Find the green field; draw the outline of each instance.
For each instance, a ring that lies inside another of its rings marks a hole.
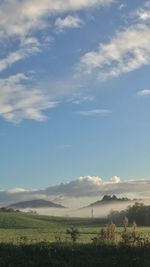
[[[42,241],[47,242],[55,242],[56,237],[61,237],[62,241],[66,241],[67,237],[66,235],[66,231],[69,227],[73,226],[79,229],[80,235],[79,242],[90,242],[92,236],[98,232],[102,226],[102,221],[98,219],[83,219],[69,218],[53,217],[36,215],[20,213],[0,213],[0,242],[4,242],[7,243],[12,242],[16,244],[21,237],[26,237],[26,240],[31,243],[42,242]]]
[[[106,221],[99,219],[89,219],[69,218],[53,217],[36,215],[21,213],[17,213],[11,212],[13,213],[0,212],[0,243],[13,243],[24,242],[28,243],[51,242],[55,242],[58,237],[63,241],[69,241],[68,237],[66,234],[66,230],[72,226],[78,228],[80,235],[77,243],[90,243],[92,238],[99,233],[102,228],[105,228]],[[137,231],[143,235],[150,235],[150,227],[137,227]],[[117,232],[123,231],[121,227],[118,227]]]

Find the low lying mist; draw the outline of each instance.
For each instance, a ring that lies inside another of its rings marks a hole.
[[[122,203],[117,203],[101,205],[97,207],[91,207],[76,209],[66,208],[62,209],[56,208],[42,208],[32,209],[32,212],[35,212],[39,214],[40,215],[56,216],[65,217],[73,217],[92,218],[90,217],[101,218],[106,217],[109,213],[109,212],[113,210],[116,211],[120,211],[125,209],[129,206],[130,206],[134,205],[136,201],[129,201]],[[150,199],[145,200],[139,201],[139,202],[144,204],[146,205],[150,205]],[[21,211],[26,212],[31,212],[31,209],[24,209]]]

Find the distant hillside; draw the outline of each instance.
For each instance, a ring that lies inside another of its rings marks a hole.
[[[65,208],[65,207],[59,204],[57,204],[53,202],[40,199],[36,200],[35,200],[20,202],[9,205],[9,208],[18,209],[34,208]]]
[[[89,205],[84,208],[97,207],[102,205],[106,205],[116,203],[130,202],[133,200],[126,198],[117,198],[114,194],[113,196],[107,195],[106,195],[100,200],[95,202],[90,204],[91,205]]]

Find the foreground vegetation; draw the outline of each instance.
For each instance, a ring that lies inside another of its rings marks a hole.
[[[92,244],[79,244],[75,245],[65,244],[58,246],[58,244],[45,244],[41,243],[33,245],[18,245],[16,246],[8,244],[9,245],[3,244],[0,245],[0,266],[3,267],[88,267],[101,267],[99,266],[108,267],[146,267],[150,266],[150,251],[148,247],[129,247],[110,245],[96,246]]]
[[[91,267],[146,267],[150,266],[150,227],[137,227],[135,222],[131,224],[126,216],[121,224],[119,228],[112,222],[108,223],[108,220],[104,219],[98,219],[94,218],[88,219],[66,218],[43,216],[35,214],[27,214],[20,212],[15,212],[11,211],[7,212],[1,211],[0,214],[0,267],[49,267],[82,267],[86,266]]]

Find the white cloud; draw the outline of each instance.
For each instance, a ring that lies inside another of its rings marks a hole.
[[[150,89],[144,89],[146,90],[142,90],[137,93],[138,96],[150,96]]]
[[[134,16],[138,18],[138,20],[140,20],[144,22],[148,22],[150,19],[150,3],[149,1],[145,3],[143,7],[144,8],[140,8],[137,10],[136,11],[134,15]]]
[[[63,19],[61,18],[57,18],[55,22],[55,25],[59,32],[60,31],[61,31],[67,28],[78,28],[82,26],[84,22],[77,16],[71,16],[69,15]]]
[[[109,42],[105,43],[100,43],[97,49],[88,52],[84,54],[81,58],[80,63],[79,70],[87,74],[95,74],[98,78],[103,80],[107,79],[111,77],[117,77],[125,73],[133,71],[140,68],[145,65],[148,65],[150,62],[150,45],[149,47],[150,39],[150,2],[148,2],[142,8],[138,8],[129,18],[132,20],[128,22],[129,26],[119,31],[113,36]]]
[[[28,45],[27,49],[17,49],[17,52],[11,53],[5,58],[7,59],[2,60],[1,64],[8,65],[7,61],[11,61],[13,63],[18,60],[22,59],[36,50],[40,42],[43,46],[43,40],[38,40],[34,37],[37,36],[38,31],[41,31],[45,29],[50,28],[50,18],[54,16],[59,16],[64,13],[68,12],[77,11],[88,8],[100,6],[106,6],[114,2],[114,0],[68,0],[54,0],[56,1],[50,0],[21,0],[11,0],[9,1],[2,1],[0,4],[0,36],[1,40],[9,41],[10,38],[18,38],[22,44],[22,41],[26,46]],[[82,22],[80,18],[73,16],[67,16],[64,20],[59,18],[56,21],[57,26],[61,29],[65,27],[74,27],[81,26]],[[34,48],[32,46],[34,42]],[[30,45],[32,49],[29,49]],[[35,42],[35,38],[36,39],[36,45]]]
[[[40,46],[40,44],[36,38],[27,38],[22,40],[22,43],[18,49],[14,52],[10,52],[5,58],[1,59],[0,60],[0,72],[6,69],[18,61],[22,60],[29,56],[40,52],[41,51]]]
[[[83,116],[96,116],[100,115],[100,116],[109,114],[112,112],[110,110],[106,109],[93,109],[91,110],[86,110],[78,111],[77,114],[79,114]]]
[[[116,176],[114,176],[109,180],[113,182],[111,183],[120,183],[121,181],[120,177]]]
[[[58,195],[62,195],[66,197],[73,197],[77,198],[86,197],[92,197],[97,196],[101,197],[106,194],[115,194],[119,195],[123,194],[128,195],[147,197],[149,196],[150,184],[150,180],[143,180],[121,181],[120,177],[116,176],[114,176],[108,180],[104,180],[101,178],[97,176],[83,176],[67,183],[63,183],[59,185],[53,186],[43,190],[37,192],[38,194],[40,193],[47,196]]]
[[[142,24],[138,24],[129,27],[123,31],[118,32],[114,38],[112,39],[110,43],[106,44],[100,44],[97,50],[89,52],[82,56],[80,64],[80,68],[86,73],[90,74],[91,73],[96,72],[100,79],[106,79],[110,77],[116,77],[124,73],[132,71],[137,69],[144,65],[149,64],[150,60],[150,45],[149,47],[150,39],[150,29],[148,25]]]
[[[99,185],[98,186],[102,184],[102,179],[100,177],[96,176],[83,176],[79,177],[76,181],[76,183],[79,183],[80,185],[85,184],[83,185],[87,184],[88,186],[91,185],[97,185],[95,186]]]
[[[0,18],[1,16],[0,25],[0,37],[9,36],[25,36],[31,33],[31,31],[39,30],[49,26],[49,22],[47,20],[48,16],[58,15],[63,13],[72,11],[76,11],[88,8],[100,6],[105,6],[110,4],[115,1],[113,0],[62,0],[35,0],[29,1],[31,0],[21,0],[23,1],[15,0],[8,1],[2,1],[0,5]]]
[[[145,21],[149,20],[150,18],[150,11],[141,10],[140,12],[139,10],[138,16],[140,20]]]
[[[108,180],[104,180],[97,176],[83,176],[67,183],[62,183],[55,186],[51,186],[45,189],[41,190],[31,190],[17,189],[13,189],[6,191],[0,191],[0,204],[3,203],[17,202],[18,201],[33,199],[51,199],[49,200],[58,199],[75,199],[77,202],[77,199],[81,200],[82,199],[88,199],[89,202],[92,197],[100,198],[107,194],[112,195],[114,194],[118,196],[123,196],[135,198],[149,198],[150,186],[150,180],[146,179],[141,180],[137,180],[121,181],[120,177],[116,176],[113,177]]]
[[[28,192],[28,190],[21,188],[16,188],[12,189],[6,191],[11,194],[21,193]]]
[[[7,47],[7,52],[4,57],[0,57],[0,72],[5,70],[17,62],[40,52],[44,49],[47,42],[51,41],[50,30],[48,35],[47,33],[51,26],[51,19],[56,19],[64,14],[75,12],[85,9],[106,6],[114,2],[114,0],[54,0],[21,0],[0,1],[0,4],[0,47],[4,45]],[[24,79],[20,79],[19,82],[13,81],[14,77],[11,76],[4,79],[0,79],[1,92],[0,93],[1,97],[0,102],[0,116],[9,121],[19,122],[24,119],[33,119],[39,121],[46,119],[42,111],[48,108],[55,107],[56,103],[52,101],[39,90],[33,88],[32,83],[30,88],[24,83]],[[81,26],[82,20],[77,16],[66,16],[66,19],[57,19],[57,26],[62,28],[67,27],[76,27]],[[19,75],[15,76],[19,78]]]
[[[121,181],[121,178],[117,176],[114,176],[108,180],[104,180],[101,178],[97,176],[83,176],[67,183],[63,183],[59,185],[54,186],[47,188],[47,189],[36,192],[36,193],[40,193],[44,195],[49,196],[56,195],[54,196],[62,195],[66,197],[73,197],[77,198],[88,197],[94,197],[98,196],[101,197],[106,194],[127,195],[131,195],[134,197],[149,197],[150,185],[150,180],[143,180]]]
[[[23,120],[24,119],[30,119],[38,121],[42,121],[46,119],[45,114],[44,116],[42,111],[43,111],[49,108],[54,108],[58,104],[54,101],[50,100],[48,96],[43,93],[39,90],[30,86],[29,88],[28,85],[28,77],[21,73],[16,75],[15,75],[5,79],[0,79],[0,116],[8,121],[17,123]]]

